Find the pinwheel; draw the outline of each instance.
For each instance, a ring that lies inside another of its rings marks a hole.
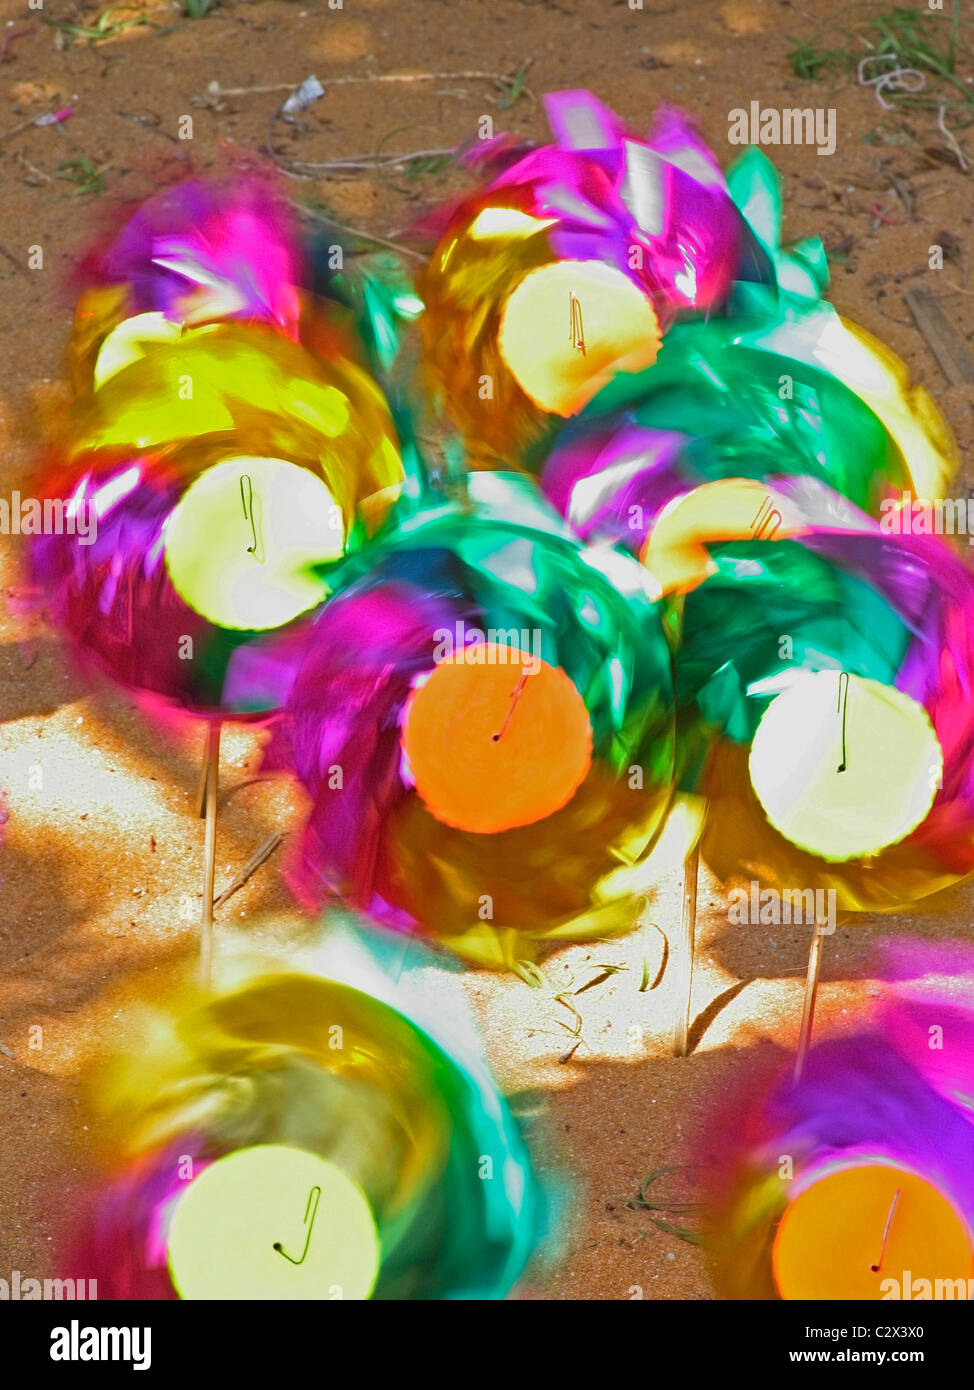
[[[63,1259],[97,1282],[99,1297],[115,1299],[499,1299],[509,1293],[552,1228],[554,1194],[537,1180],[520,1130],[480,1058],[475,1037],[455,1020],[426,1028],[389,981],[379,997],[336,978],[249,966],[242,984],[202,996],[195,992],[153,1012],[139,1027],[140,1047],[100,1068],[91,1100],[104,1168]]]
[[[742,873],[780,889],[831,893],[839,911],[894,910],[956,882],[974,869],[974,798],[971,780],[974,578],[950,548],[935,538],[890,535],[838,496],[808,479],[778,480],[774,490],[741,479],[695,490],[661,515],[644,556],[664,591],[679,595],[678,698],[682,715],[685,769],[700,755],[692,776],[709,801],[701,852],[723,882]],[[799,1068],[811,1027],[822,934],[816,927],[809,969]],[[744,529],[761,512],[773,519],[762,541]]]
[[[726,1137],[720,1184],[715,1183],[714,1272],[720,1293],[735,1299],[970,1299],[974,1294],[974,1126],[969,1098],[974,1091],[971,1010],[957,1001],[956,992],[931,982],[920,990],[895,984],[868,1031],[813,1047],[800,1083],[781,1081],[761,1098],[753,1098],[716,1126]],[[953,952],[950,963],[972,969],[970,949],[964,958]],[[941,1030],[941,1049],[932,1053],[930,1026]]]
[[[814,278],[797,282],[778,247],[779,214],[754,212],[755,197],[738,188],[742,204],[756,220],[791,292],[771,294],[764,286],[750,286],[730,317],[673,326],[655,365],[638,375],[620,375],[558,440],[541,474],[544,493],[584,540],[611,540],[665,567],[664,588],[674,595],[704,578],[707,541],[786,539],[782,510],[771,499],[776,488],[804,482],[807,496],[822,496],[825,485],[836,494],[830,509],[839,513],[845,499],[875,519],[909,495],[939,496],[957,465],[957,451],[946,425],[926,391],[910,383],[906,368],[889,350],[817,298]],[[682,947],[675,960],[686,979],[680,995],[689,1000],[692,967],[697,865],[696,852],[687,860]],[[673,1041],[678,1055],[686,1053],[687,1019],[681,1012]],[[671,628],[679,647],[679,614],[674,610]],[[765,166],[752,163],[752,181]]]
[[[437,214],[439,241],[417,284],[427,310],[420,320],[428,385],[435,402],[458,424],[475,467],[533,466],[557,422],[574,415],[619,372],[633,372],[654,362],[662,335],[681,314],[710,314],[723,307],[737,281],[775,282],[774,262],[735,204],[715,159],[682,114],[663,108],[646,140],[632,136],[612,113],[585,90],[551,94],[544,100],[555,142],[519,156],[496,141],[477,162],[489,167],[483,187]]]
[[[71,357],[76,396],[50,443],[38,495],[67,499],[69,514],[84,511],[97,523],[88,545],[64,534],[39,537],[33,545],[33,569],[47,592],[50,615],[87,666],[148,701],[155,715],[167,708],[203,717],[208,725],[204,786],[207,822],[204,881],[204,969],[208,960],[220,723],[223,718],[262,717],[277,708],[290,650],[308,613],[328,594],[315,566],[356,547],[378,526],[403,486],[404,468],[393,421],[382,391],[364,366],[342,315],[322,312],[301,288],[301,256],[283,206],[261,185],[208,186],[192,182],[168,191],[140,209],[99,259],[79,304]]]
[[[910,383],[906,367],[881,342],[844,320],[826,302],[785,304],[755,293],[747,315],[676,325],[668,334],[655,366],[641,374],[619,376],[559,438],[544,466],[541,485],[549,499],[583,538],[607,537],[637,552],[645,545],[656,517],[674,497],[705,483],[741,477],[773,484],[776,478],[804,475],[825,483],[874,518],[906,492],[922,497],[939,497],[958,464],[957,450],[946,424],[926,390]]]
[[[290,753],[312,803],[295,877],[306,900],[335,894],[403,930],[421,929],[464,955],[490,965],[516,968],[546,941],[606,935],[632,925],[632,894],[645,888],[646,860],[666,819],[672,787],[674,748],[671,659],[646,571],[619,550],[581,547],[541,500],[531,479],[484,473],[472,475],[466,496],[451,500],[428,495],[357,556],[349,557],[328,575],[337,593],[318,615],[286,708]]]

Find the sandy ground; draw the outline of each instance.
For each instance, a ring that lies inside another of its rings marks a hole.
[[[722,159],[730,159],[727,112],[756,98],[766,105],[830,104],[838,109],[838,150],[828,159],[805,147],[773,152],[786,181],[786,234],[821,234],[836,256],[833,297],[839,308],[888,341],[937,395],[966,451],[974,440],[971,388],[949,387],[902,301],[903,289],[929,281],[927,248],[936,241],[951,250],[936,287],[966,337],[972,333],[974,179],[945,147],[932,113],[883,113],[873,93],[847,81],[811,88],[794,78],[786,58],[796,36],[832,32],[851,12],[848,5],[778,0],[647,0],[641,12],[618,0],[352,0],[338,13],[321,0],[229,2],[193,21],[168,2],[113,13],[149,20],[99,43],[73,38],[44,19],[95,25],[99,5],[0,0],[0,490],[6,496],[24,480],[30,457],[29,412],[58,394],[71,305],[66,279],[83,240],[116,197],[145,194],[173,164],[203,173],[239,150],[261,148],[285,91],[313,72],[332,87],[299,127],[271,127],[276,159],[320,162],[383,150],[442,149],[468,137],[485,112],[502,128],[540,138],[545,126],[532,92],[588,85],[639,127],[660,98],[689,106]],[[166,976],[195,946],[203,826],[192,814],[202,731],[165,743],[119,698],[88,693],[72,675],[54,638],[23,612],[16,541],[0,536],[0,775],[8,816],[0,866],[0,1276],[15,1268],[39,1277],[54,1273],[52,1252],[71,1214],[66,1194],[89,1165],[77,1074],[99,1043],[110,1042],[126,1000]],[[756,1062],[795,1044],[807,942],[804,929],[730,926],[720,886],[703,877],[692,1057],[673,1061],[668,1044],[675,1002],[670,978],[641,994],[642,958],[659,959],[660,935],[650,924],[622,942],[566,950],[547,962],[543,989],[472,972],[465,985],[484,1023],[490,1057],[506,1087],[544,1091],[561,1157],[582,1189],[565,1263],[533,1292],[560,1299],[708,1299],[713,1291],[700,1251],[624,1206],[644,1176],[661,1165],[719,1160],[707,1127],[713,1098],[732,1096]],[[818,1028],[848,1027],[876,983],[869,962],[878,935],[896,929],[939,940],[969,930],[971,893],[962,888],[911,916],[842,927],[828,944]],[[250,780],[259,763],[259,736],[233,731],[226,736],[217,890],[270,831],[296,825],[297,797],[284,779]],[[349,226],[391,235],[456,182],[453,175],[337,177],[326,169],[292,186]],[[270,861],[219,915],[221,937],[277,946],[310,934]],[[569,1017],[554,996],[597,977],[605,964],[628,967],[575,998],[584,1042],[565,1063]],[[494,75],[513,74],[528,58],[527,91],[509,110],[497,110]],[[83,153],[105,190],[80,196],[60,166]],[[680,883],[664,882],[652,918],[666,931],[679,922]],[[49,110],[71,105],[76,113],[62,127],[18,127]],[[43,270],[26,269],[30,246],[44,248]],[[183,116],[193,116],[193,140],[175,138]],[[386,85],[372,78],[408,74],[418,80]],[[248,91],[214,96],[209,84]]]

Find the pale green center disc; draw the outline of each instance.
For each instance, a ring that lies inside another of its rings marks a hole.
[[[282,1145],[264,1145],[239,1150],[216,1161],[189,1183],[173,1214],[167,1242],[169,1271],[177,1293],[185,1300],[361,1300],[370,1297],[380,1266],[379,1242],[372,1212],[362,1189],[336,1165],[306,1151]]]
[[[166,568],[175,589],[190,608],[221,628],[265,630],[279,627],[321,602],[328,591],[313,566],[341,556],[344,538],[341,512],[323,480],[307,469],[278,459],[241,457],[219,463],[201,473],[180,499],[166,523],[164,537]]]
[[[927,816],[942,778],[943,756],[937,737],[924,708],[905,693],[870,679],[829,671],[806,674],[768,705],[755,734],[749,757],[749,774],[756,794],[772,826],[794,844],[829,861],[840,862],[877,853],[909,835]]]

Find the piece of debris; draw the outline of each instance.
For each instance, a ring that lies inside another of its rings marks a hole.
[[[970,172],[969,167],[959,144],[954,134],[945,124],[945,116],[946,106],[940,105],[938,113],[938,128],[943,136],[950,150],[955,157],[960,168],[965,172]]]
[[[298,86],[285,101],[281,108],[281,115],[286,120],[299,114],[319,100],[325,93],[325,88],[316,76],[311,75]]]
[[[19,39],[28,36],[30,32],[28,29],[14,29],[6,34],[0,46],[0,63],[4,62],[8,55],[8,51],[10,44]]]
[[[32,123],[36,126],[48,126],[60,124],[69,119],[75,112],[75,107],[66,107],[55,111],[46,113],[36,118]]]
[[[951,385],[974,383],[974,359],[962,335],[945,311],[937,297],[929,289],[912,289],[905,293],[904,298],[922,334]]]
[[[884,91],[918,94],[926,89],[926,75],[917,68],[901,65],[897,54],[893,51],[868,55],[860,60],[857,67],[857,79],[860,86],[872,86],[878,101],[885,110],[891,109],[890,103],[885,100],[883,95]],[[867,69],[871,71],[874,64],[891,62],[895,65],[891,68],[873,72],[871,76],[866,76]]]

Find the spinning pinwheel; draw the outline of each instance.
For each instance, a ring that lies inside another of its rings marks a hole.
[[[39,538],[33,546],[33,568],[47,591],[50,613],[85,665],[147,700],[155,711],[168,707],[202,717],[208,724],[204,787],[207,820],[203,917],[203,972],[209,963],[220,724],[224,718],[264,717],[280,704],[284,656],[299,639],[304,616],[328,594],[315,566],[354,548],[379,524],[402,486],[404,472],[392,418],[377,383],[356,359],[356,347],[339,314],[323,314],[300,288],[302,272],[293,229],[271,192],[256,183],[225,188],[192,182],[167,191],[141,209],[97,263],[97,284],[80,299],[72,351],[76,397],[50,446],[40,495],[69,497],[71,508],[89,508],[97,522],[97,536],[87,547],[64,535]]]
[[[103,1066],[92,1095],[105,1167],[65,1262],[98,1281],[99,1296],[123,1299],[497,1299],[506,1296],[549,1231],[550,1198],[537,1179],[518,1127],[478,1056],[477,1043],[455,1024],[426,1032],[391,979],[379,990],[396,1004],[335,978],[251,967],[243,984],[202,996],[193,994],[155,1011],[139,1031],[140,1046]]]
[[[696,490],[662,516],[647,548],[646,561],[665,589],[682,589],[677,681],[688,747],[708,746],[698,784],[710,801],[701,852],[722,880],[744,872],[775,887],[834,891],[838,910],[893,910],[955,882],[974,870],[974,802],[971,797],[972,723],[968,698],[974,673],[970,632],[974,578],[948,547],[934,538],[892,536],[818,483],[779,479],[775,491],[739,481]],[[775,531],[765,539],[703,539],[709,512],[711,537],[726,537],[762,495]],[[798,1064],[807,1048],[822,939],[815,930]]]
[[[813,1047],[800,1083],[782,1081],[767,1094],[727,1117],[727,1153],[716,1189],[714,1271],[720,1293],[736,1299],[832,1300],[970,1298],[974,1283],[974,1187],[971,1180],[974,1140],[970,1098],[974,1085],[971,1012],[938,986],[914,989],[905,983],[894,985],[868,1031]],[[935,1019],[944,1030],[944,1052],[931,1052],[929,1028]],[[950,968],[972,971],[970,949],[950,953]],[[900,963],[917,949],[909,942],[893,952]],[[942,971],[943,952],[926,963]]]
[[[618,373],[635,371],[655,361],[662,336],[681,313],[709,314],[721,308],[737,281],[774,281],[773,264],[732,199],[717,162],[682,115],[663,110],[647,140],[630,135],[616,116],[585,91],[550,94],[545,104],[556,142],[517,158],[501,141],[487,150],[488,177],[483,188],[438,213],[440,240],[417,284],[427,309],[421,320],[427,382],[434,399],[459,426],[474,466],[508,468],[512,460],[531,468],[557,422],[575,414]]]
[[[674,745],[670,654],[645,570],[618,550],[581,547],[542,502],[529,479],[479,473],[460,502],[430,497],[328,576],[337,594],[318,615],[287,706],[294,763],[313,800],[298,875],[312,899],[323,887],[405,930],[419,927],[475,960],[510,967],[531,956],[541,940],[600,935],[632,925],[631,897],[666,815],[672,788]]]

